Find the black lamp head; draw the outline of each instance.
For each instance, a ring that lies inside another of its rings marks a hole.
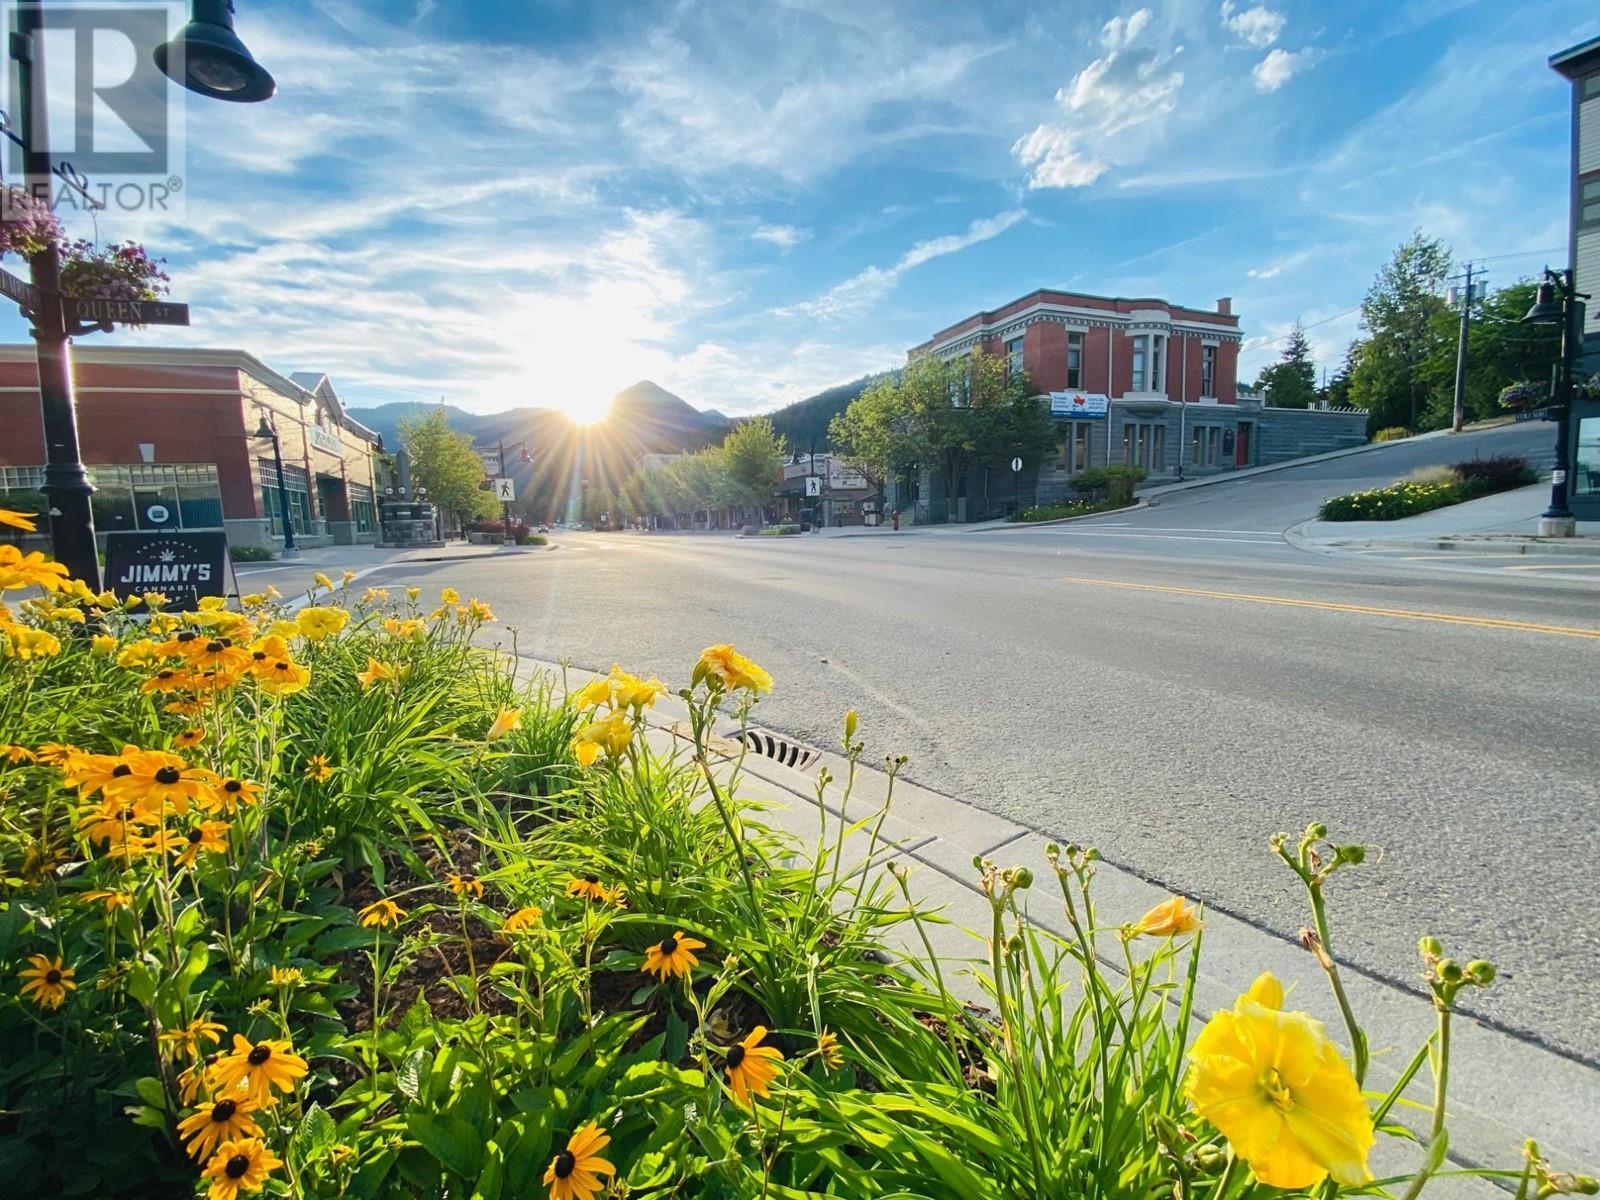
[[[275,81],[269,72],[256,61],[233,30],[233,0],[193,0],[191,19],[172,40],[154,49],[154,61],[161,72],[189,90],[211,98],[235,102],[260,102],[272,97],[276,89]]]
[[[276,434],[274,429],[270,424],[264,411],[260,418],[260,422],[258,428],[252,436],[258,439],[270,439],[275,438]]]
[[[1555,290],[1552,282],[1547,279],[1538,285],[1535,302],[1523,319],[1527,323],[1552,323],[1562,321],[1563,306],[1555,297]]]

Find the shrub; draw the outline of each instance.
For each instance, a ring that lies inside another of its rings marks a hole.
[[[46,589],[48,603],[0,610],[0,927],[1,1161],[11,1194],[127,1198],[210,1193],[234,1198],[239,1174],[265,1196],[346,1197],[785,1197],[1319,1197],[1367,1184],[1368,1147],[1385,1138],[1384,1180],[1362,1192],[1416,1197],[1444,1159],[1452,1023],[1461,995],[1493,983],[1494,967],[1423,938],[1419,956],[1435,1027],[1386,1092],[1366,1078],[1371,1037],[1345,996],[1323,884],[1367,858],[1317,824],[1270,844],[1308,897],[1307,972],[1327,975],[1351,1058],[1267,974],[1199,1029],[1200,918],[1180,897],[1140,915],[1099,909],[1092,848],[1048,846],[1048,876],[1070,935],[1036,925],[1033,871],[974,862],[989,918],[968,966],[989,1007],[971,1008],[951,991],[905,869],[873,870],[901,759],[890,758],[884,805],[857,819],[850,792],[863,751],[852,712],[843,721],[844,784],[818,780],[820,832],[808,852],[739,796],[740,761],[715,732],[720,713],[745,726],[772,678],[729,646],[709,647],[687,673],[685,750],[653,751],[643,734],[666,685],[616,669],[573,692],[551,677],[518,684],[501,655],[473,644],[493,613],[446,588],[436,607],[413,590],[316,588],[298,617],[267,599],[173,617],[151,598],[146,625],[39,560],[0,550],[0,589]],[[1464,1173],[1523,1183],[1522,1195],[1595,1190],[1592,1181],[1556,1173],[1530,1143],[1523,1162]],[[1407,1081],[1428,1071],[1435,1082],[1423,1157],[1391,1117]],[[928,949],[926,961],[887,950],[902,930]],[[99,610],[93,641],[62,611]]]
[[[1057,520],[1077,516],[1089,515],[1121,507],[1119,503],[1109,502],[1074,501],[1047,505],[1039,505],[1011,513],[1007,519],[1014,523],[1027,523]]]
[[[258,545],[245,544],[229,546],[229,555],[233,562],[255,562],[270,561],[276,558],[276,552],[268,547]]]
[[[1373,442],[1386,442],[1405,439],[1414,436],[1413,430],[1403,426],[1391,426],[1377,430],[1373,436]]]
[[[801,527],[797,524],[778,524],[763,527],[760,531],[760,536],[779,536],[800,535]]]
[[[1465,498],[1487,495],[1530,485],[1539,482],[1538,474],[1523,456],[1498,455],[1459,462],[1451,468],[1461,483]]]
[[[1073,477],[1071,484],[1073,490],[1081,495],[1111,502],[1117,506],[1124,506],[1131,502],[1134,488],[1147,477],[1147,471],[1141,467],[1117,464],[1083,470]]]

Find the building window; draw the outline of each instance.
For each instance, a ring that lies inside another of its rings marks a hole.
[[[1151,367],[1149,385],[1149,390],[1157,392],[1165,392],[1165,336],[1151,334]]]
[[[1582,184],[1580,190],[1578,225],[1579,230],[1600,229],[1600,178],[1596,178]]]
[[[1191,431],[1191,464],[1195,466],[1209,467],[1218,465],[1221,441],[1221,428],[1217,426],[1194,426]]]
[[[1070,422],[1067,426],[1065,438],[1061,446],[1060,457],[1060,468],[1070,473],[1076,473],[1087,469],[1089,465],[1090,432],[1091,426],[1089,422]]]
[[[374,493],[369,486],[348,482],[347,487],[351,517],[357,533],[369,533],[376,527],[375,516]]]
[[[1082,362],[1084,333],[1079,332],[1068,332],[1068,338],[1066,372],[1066,388],[1075,389],[1082,387]]]
[[[1164,442],[1165,426],[1161,423],[1141,423],[1127,423],[1123,427],[1123,459],[1127,464],[1141,467],[1158,473],[1164,470]]]
[[[1201,386],[1200,395],[1204,397],[1216,397],[1215,376],[1217,352],[1217,347],[1213,345],[1203,345],[1202,350],[1201,375]]]
[[[88,471],[96,490],[90,502],[98,532],[141,531],[175,529],[222,528],[223,514],[215,464],[142,464],[115,466],[91,466]]]
[[[311,522],[308,477],[303,467],[284,464],[283,472],[292,521],[296,533],[304,534],[309,532]],[[263,503],[274,535],[282,536],[281,510],[276,482],[277,474],[273,460],[257,459],[262,481]]]
[[[1147,365],[1149,335],[1138,335],[1133,338],[1133,365],[1130,391],[1138,392],[1146,391],[1148,382]]]
[[[1004,342],[1005,348],[1008,376],[1020,375],[1023,371],[1023,338],[1019,337]]]
[[[949,402],[952,408],[966,408],[970,406],[969,384],[970,374],[969,360],[966,355],[955,360],[948,381]]]
[[[1584,78],[1581,85],[1581,98],[1585,101],[1596,99],[1600,99],[1600,71]]]

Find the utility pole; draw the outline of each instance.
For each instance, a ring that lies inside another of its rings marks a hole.
[[[1465,263],[1464,288],[1460,303],[1461,310],[1456,367],[1452,432],[1459,433],[1463,431],[1465,412],[1465,393],[1470,317],[1473,298],[1473,263],[1469,260]]]

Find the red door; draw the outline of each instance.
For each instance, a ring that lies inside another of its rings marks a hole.
[[[1249,461],[1249,438],[1251,426],[1247,423],[1242,423],[1238,425],[1236,441],[1236,466],[1246,466]]]

